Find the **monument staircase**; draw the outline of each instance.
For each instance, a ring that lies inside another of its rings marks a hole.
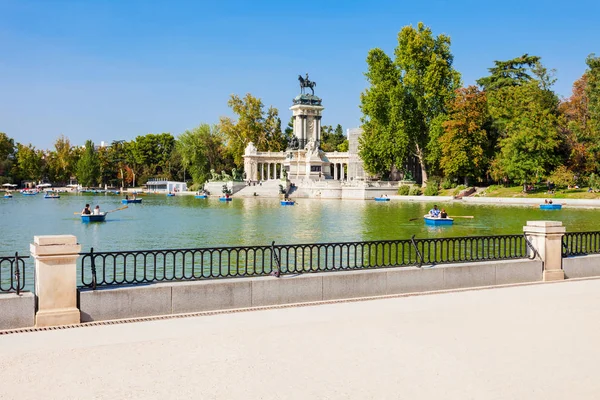
[[[235,197],[253,197],[257,196],[262,197],[279,197],[279,185],[285,185],[285,182],[278,179],[271,179],[250,185],[243,188],[236,193],[235,192]]]

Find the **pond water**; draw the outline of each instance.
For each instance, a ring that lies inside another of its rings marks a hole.
[[[449,215],[473,215],[474,219],[456,219],[452,227],[427,227],[420,217],[433,206],[433,202],[422,202],[299,199],[295,206],[282,207],[276,198],[234,198],[232,202],[219,202],[217,198],[199,199],[189,196],[143,195],[143,204],[129,204],[127,209],[109,213],[104,223],[82,223],[78,213],[87,202],[93,207],[98,204],[104,212],[122,207],[121,197],[112,195],[62,194],[60,199],[44,199],[43,195],[27,196],[16,193],[12,199],[0,199],[0,220],[2,224],[2,238],[0,242],[0,256],[12,255],[16,251],[27,256],[34,235],[71,234],[76,236],[84,252],[93,247],[95,251],[106,251],[204,247],[234,245],[266,245],[274,241],[278,244],[355,241],[410,238],[413,234],[418,238],[505,234],[519,234],[527,220],[561,220],[569,232],[597,230],[600,223],[600,211],[596,209],[566,207],[558,211],[544,211],[535,206],[512,206],[466,205],[456,201],[438,205],[447,210]]]

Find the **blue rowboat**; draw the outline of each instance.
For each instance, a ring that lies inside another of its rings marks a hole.
[[[390,199],[386,197],[375,197],[374,200],[378,202],[383,202],[390,201]]]
[[[97,215],[91,214],[81,214],[81,218],[82,222],[104,222],[106,217],[106,213],[102,213]]]
[[[228,202],[228,201],[232,201],[232,198],[230,197],[221,197],[220,196],[219,201]]]
[[[171,193],[167,193],[166,196],[168,197],[172,197],[176,195],[172,193]]]
[[[37,195],[37,192],[23,192],[22,194],[26,196],[30,196]]]
[[[560,204],[540,204],[540,209],[545,210],[560,210],[562,207],[562,205]]]
[[[289,200],[281,200],[280,203],[282,206],[293,206],[295,203],[295,201]]]
[[[6,194],[2,197],[7,198],[11,198],[14,197],[10,194]]]
[[[426,225],[438,226],[447,225],[453,225],[453,219],[451,218],[438,218],[430,217],[429,215],[425,215],[424,218]]]
[[[47,199],[56,199],[60,198],[60,195],[45,195],[44,198]]]
[[[121,200],[122,204],[129,204],[133,203],[135,204],[142,203],[142,199],[141,198],[139,199],[123,199]]]
[[[200,199],[207,199],[208,197],[208,195],[195,195],[195,198]]]

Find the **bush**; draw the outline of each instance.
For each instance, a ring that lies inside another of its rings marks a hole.
[[[412,196],[419,196],[422,194],[421,189],[420,187],[416,186],[412,186],[409,191],[409,195]]]
[[[437,183],[433,183],[428,182],[424,192],[424,195],[429,196],[437,196],[439,191]]]
[[[556,187],[563,188],[575,184],[575,178],[573,172],[569,170],[564,166],[560,166],[549,176],[548,180],[553,183]]]
[[[589,176],[588,180],[588,184],[593,190],[597,190],[600,189],[600,176],[594,173],[593,173]]]
[[[398,195],[402,195],[404,196],[409,195],[409,194],[411,187],[408,185],[400,185],[398,189]]]
[[[441,181],[441,188],[446,190],[452,188],[456,186],[456,184],[451,180],[447,178]]]

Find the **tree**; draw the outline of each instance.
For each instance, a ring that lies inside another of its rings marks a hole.
[[[14,141],[14,139],[10,138],[4,133],[0,132],[0,179],[2,179],[2,183],[12,183],[7,181],[12,181],[11,170],[14,163],[16,148]]]
[[[94,186],[99,183],[100,173],[100,169],[98,157],[95,149],[94,144],[91,140],[87,140],[85,144],[85,148],[83,153],[77,164],[77,169],[76,174],[79,184],[85,187],[89,187]]]
[[[424,186],[427,180],[430,143],[433,129],[437,126],[432,122],[446,114],[446,105],[460,85],[460,76],[453,66],[453,57],[450,51],[450,38],[444,34],[433,38],[432,30],[420,22],[417,27],[405,26],[398,35],[398,45],[395,50],[394,62],[380,49],[372,49],[367,57],[368,71],[366,75],[371,87],[361,95],[361,103],[364,138],[360,142],[361,149],[360,153],[367,171],[372,173],[390,171],[393,166],[400,167],[406,162],[409,156],[414,156],[418,159],[422,173]]]
[[[16,158],[18,173],[19,177],[23,180],[40,181],[43,177],[43,152],[35,149],[35,147],[30,144],[27,146],[21,144],[17,144],[17,149]]]
[[[63,134],[54,142],[54,151],[50,152],[49,163],[49,169],[53,176],[52,181],[63,183],[67,183],[74,173],[75,165],[75,158],[70,141]]]
[[[477,84],[483,87],[484,91],[496,90],[507,87],[512,87],[521,85],[531,81],[532,77],[531,69],[535,67],[539,62],[541,58],[537,56],[532,56],[525,54],[521,56],[507,61],[494,61],[495,66],[488,69],[490,76],[478,79]]]
[[[452,177],[463,177],[467,186],[469,178],[477,178],[483,175],[487,166],[485,147],[489,137],[485,128],[490,117],[487,111],[487,102],[485,93],[480,91],[474,86],[457,89],[457,95],[450,105],[448,120],[443,123],[444,134],[440,137],[441,151],[442,151],[441,164],[446,175]]]
[[[271,120],[269,121],[270,125],[268,130],[266,124],[266,120],[264,114],[262,101],[248,93],[243,99],[236,95],[232,95],[228,102],[228,105],[238,117],[235,122],[230,118],[221,116],[219,129],[225,135],[227,142],[227,147],[234,159],[235,164],[239,167],[243,166],[243,156],[244,150],[249,142],[253,142],[258,151],[269,151],[272,144],[270,134],[277,134],[273,128],[273,120],[277,115],[277,110],[271,106],[269,110]]]
[[[337,124],[335,131],[332,126],[325,126],[321,127],[321,149],[326,152],[342,151],[338,149],[346,140],[341,124]]]
[[[498,90],[494,95],[494,103],[490,107],[490,111],[493,117],[502,121],[499,143],[499,150],[492,165],[492,174],[495,179],[506,177],[524,185],[547,175],[559,162],[557,151],[560,145],[560,138],[558,132],[558,122],[556,109],[546,107],[545,94],[536,80],[522,85]]]
[[[222,164],[224,149],[224,137],[217,125],[202,124],[191,130],[187,130],[178,137],[177,142],[177,151],[181,158],[182,165],[191,174],[194,183],[201,184],[208,180],[210,176],[210,170],[219,171],[226,167]]]
[[[596,57],[595,54],[591,54],[586,58],[586,63],[588,66],[588,70],[586,71],[587,81],[587,85],[585,91],[588,103],[588,108],[590,128],[592,136],[596,138],[600,137],[600,57]]]

